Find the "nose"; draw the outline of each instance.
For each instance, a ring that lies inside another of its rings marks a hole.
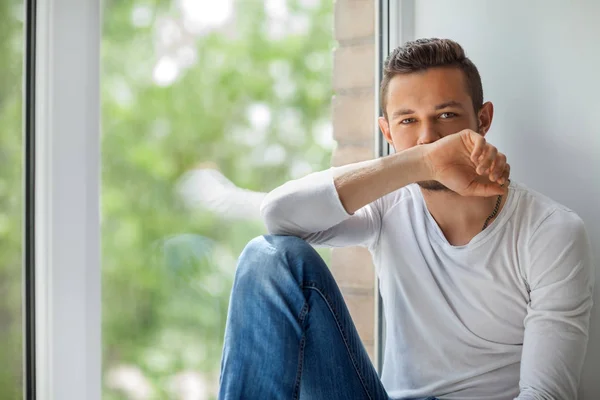
[[[429,123],[423,123],[421,129],[419,133],[418,142],[419,145],[432,143],[436,141],[443,136],[436,130],[434,125]]]

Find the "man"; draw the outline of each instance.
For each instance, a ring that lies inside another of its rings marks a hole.
[[[393,51],[386,61],[381,93],[383,113],[378,125],[396,153],[386,157],[319,172],[287,183],[271,192],[262,203],[262,213],[271,236],[254,239],[241,254],[232,293],[223,352],[220,399],[409,399],[420,398],[497,400],[520,399],[576,399],[581,369],[586,350],[593,286],[591,254],[583,222],[573,211],[509,179],[510,169],[505,156],[485,140],[493,119],[493,104],[484,101],[480,75],[459,44],[450,40],[428,39],[409,43]],[[365,245],[371,251],[376,268],[387,323],[383,371],[379,379],[362,345],[339,291],[327,267],[310,245],[337,246]]]

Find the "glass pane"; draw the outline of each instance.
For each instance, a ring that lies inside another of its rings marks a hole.
[[[104,1],[102,63],[102,165],[103,399],[216,399],[223,334],[229,297],[237,257],[248,241],[266,232],[258,211],[264,193],[292,178],[329,167],[333,145],[330,110],[332,92],[333,0],[179,0],[175,1],[109,0]]]
[[[23,154],[22,123],[24,26],[23,21],[23,0],[1,0],[0,5],[0,174],[0,366],[0,399],[19,399],[23,397],[22,317],[22,249],[23,201]]]

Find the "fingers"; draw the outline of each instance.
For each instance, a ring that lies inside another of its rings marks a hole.
[[[502,174],[502,175],[497,181],[499,184],[504,185],[508,182],[510,175],[510,166],[507,162],[504,169],[504,171]]]
[[[504,162],[503,170],[500,176],[496,179],[489,178],[490,182],[474,182],[475,188],[474,186],[473,191],[474,195],[484,196],[485,197],[497,195],[501,195],[505,193],[505,186],[509,180],[510,174],[510,166],[508,163]]]
[[[490,173],[492,165],[496,159],[498,152],[497,148],[491,145],[487,144],[485,149],[478,159],[476,171],[480,176],[486,173]]]
[[[471,153],[471,160],[475,165],[479,164],[479,159],[483,154],[483,153],[486,148],[486,141],[484,137],[478,134],[470,136],[470,138],[474,143],[474,147]]]
[[[474,182],[470,188],[471,192],[470,195],[475,196],[487,197],[500,195],[504,194],[504,188],[497,183],[481,182]]]
[[[506,164],[506,156],[501,153],[497,153],[497,154],[489,170],[489,180],[493,182],[497,182],[504,172]]]
[[[507,162],[506,156],[498,151],[496,147],[482,140],[476,140],[471,159],[474,161],[477,175],[486,175],[490,181],[499,185],[503,185],[508,181],[510,174],[510,166]]]

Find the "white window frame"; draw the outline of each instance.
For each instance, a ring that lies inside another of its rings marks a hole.
[[[100,0],[37,0],[36,64],[36,136],[35,240],[36,310],[36,400],[101,400],[101,323],[99,197],[100,193],[100,95],[99,88],[101,21]]]
[[[380,91],[380,85],[384,60],[393,49],[406,42],[415,39],[415,0],[376,0],[376,41],[375,108],[375,115],[381,116]],[[385,341],[385,320],[379,288],[379,281],[376,274],[375,279],[375,344],[375,367],[380,375],[382,371]],[[375,120],[375,157],[383,157],[393,153],[393,149],[384,139],[378,125]]]
[[[100,400],[102,396],[101,374],[102,344],[100,221],[100,80],[101,0],[37,0],[35,132],[35,276],[36,400]],[[376,68],[376,82],[377,100],[383,58],[398,44],[410,39],[414,28],[414,0],[377,0],[378,26]],[[383,334],[384,320],[377,283],[375,290],[376,307],[375,346],[376,367],[380,372],[383,359]],[[378,157],[390,154],[390,147],[377,134],[375,152]],[[376,116],[380,109],[377,103]]]

